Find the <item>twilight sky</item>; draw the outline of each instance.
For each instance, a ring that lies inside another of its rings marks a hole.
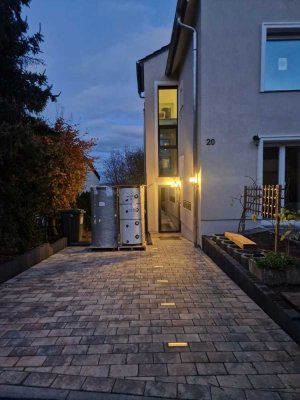
[[[62,111],[65,118],[79,124],[81,133],[87,131],[89,136],[98,139],[94,154],[100,158],[94,165],[101,173],[101,162],[112,149],[122,148],[126,145],[131,146],[141,146],[143,141],[143,119],[142,114],[143,102],[138,96],[136,83],[135,64],[137,60],[169,43],[176,5],[176,0],[32,0],[29,8],[24,8],[24,13],[28,18],[30,32],[37,32],[40,22],[44,39],[41,57],[45,62],[48,80],[53,86],[54,93],[62,92],[57,103],[49,103],[44,113],[45,117],[51,121]]]

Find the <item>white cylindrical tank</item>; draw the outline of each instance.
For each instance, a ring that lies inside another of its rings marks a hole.
[[[123,245],[127,245],[131,244],[132,245],[141,244],[142,242],[142,225],[141,220],[121,220],[120,223],[120,227],[122,242]]]
[[[132,204],[120,205],[120,209],[119,207],[120,213],[120,219],[123,220],[127,219],[132,220],[132,219],[136,220],[137,219],[141,219],[141,205],[138,203],[134,203]]]
[[[141,201],[140,188],[138,187],[123,187],[125,188],[120,188],[119,193],[119,203],[120,205],[127,204],[140,203]]]
[[[120,235],[121,245],[139,245],[143,244],[144,240],[144,205],[143,203],[144,199],[143,192],[144,194],[144,189],[143,185],[138,187],[123,187],[119,188],[119,205],[120,227]]]

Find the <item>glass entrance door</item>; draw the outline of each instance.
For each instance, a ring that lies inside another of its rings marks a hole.
[[[180,188],[167,186],[159,186],[159,230],[161,232],[180,232]]]

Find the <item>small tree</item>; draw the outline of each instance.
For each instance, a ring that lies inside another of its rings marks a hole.
[[[129,184],[137,185],[144,184],[144,152],[142,148],[131,149],[125,148],[124,151],[116,150],[112,151],[108,159],[104,161],[104,174],[106,182],[111,185],[131,185]]]
[[[48,194],[48,198],[45,204],[45,211],[51,218],[54,234],[56,233],[55,222],[55,218],[61,209],[68,208],[75,206],[78,193],[82,191],[89,166],[94,160],[88,153],[95,144],[93,140],[86,140],[80,137],[80,133],[78,129],[65,121],[61,118],[58,118],[54,126],[54,135],[50,140],[48,144],[50,151],[48,167],[47,179],[49,183]]]

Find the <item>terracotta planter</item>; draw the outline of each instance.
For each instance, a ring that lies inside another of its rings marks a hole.
[[[293,266],[289,266],[281,270],[262,267],[258,267],[255,258],[249,258],[249,271],[253,274],[264,283],[270,286],[278,286],[282,284],[300,284],[300,268]]]

